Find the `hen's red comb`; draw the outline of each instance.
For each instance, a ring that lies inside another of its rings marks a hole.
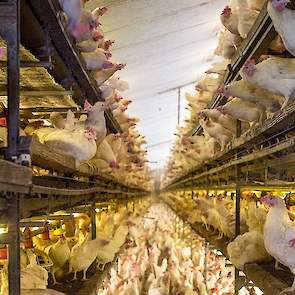
[[[228,5],[226,6],[225,6],[221,14],[222,15],[230,15],[232,11],[232,10]]]
[[[244,65],[244,67],[247,66],[252,65],[256,65],[256,61],[254,59],[250,59],[246,61]]]

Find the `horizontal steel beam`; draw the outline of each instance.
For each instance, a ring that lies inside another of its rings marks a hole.
[[[76,116],[86,114],[86,112],[82,111],[77,111],[77,108],[71,107],[56,107],[58,108],[52,107],[37,107],[35,108],[24,108],[20,109],[20,115],[22,115],[28,111],[36,114],[37,112],[37,115],[48,114],[50,115],[53,112],[57,112],[67,114],[67,113],[69,110],[73,111]]]
[[[44,227],[45,223],[44,221],[32,220],[30,221],[23,221],[19,222],[20,227]]]
[[[44,215],[42,216],[35,216],[28,219],[23,219],[22,222],[27,222],[42,221],[44,225],[44,221],[63,220],[72,220],[73,218],[73,216],[71,215],[50,215],[48,216]]]
[[[0,244],[8,244],[12,241],[12,237],[11,234],[7,233],[2,233],[4,234],[0,234]]]
[[[46,61],[20,61],[20,67],[23,68],[34,68],[38,67],[47,68],[51,68],[53,66],[52,62]],[[0,67],[7,67],[7,61],[0,61]]]
[[[35,96],[61,96],[72,95],[73,93],[72,91],[64,90],[66,91],[62,91],[56,90],[58,91],[52,90],[30,90],[24,91],[20,90],[20,96]],[[5,90],[0,90],[0,96],[7,96],[7,91]]]

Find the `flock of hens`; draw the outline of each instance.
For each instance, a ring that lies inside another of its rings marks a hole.
[[[135,295],[182,295],[233,294],[234,286],[233,282],[234,280],[233,269],[225,266],[226,262],[224,257],[218,255],[216,251],[211,250],[206,253],[204,240],[194,234],[188,225],[182,225],[183,234],[177,234],[177,230],[176,215],[168,206],[161,203],[155,203],[150,208],[147,213],[135,227],[131,228],[129,246],[123,250],[119,257],[117,270],[112,269],[108,278],[105,280],[104,285],[98,293],[100,295],[118,295],[122,294]],[[191,244],[193,239],[194,245]]]
[[[122,97],[120,92],[128,89],[128,83],[113,75],[117,71],[122,69],[126,65],[113,63],[111,59],[111,48],[113,41],[106,39],[101,27],[100,19],[107,11],[107,7],[101,7],[91,11],[84,8],[85,1],[70,1],[59,0],[61,5],[68,32],[74,39],[88,70],[90,71],[102,93],[103,102],[96,102],[93,106],[85,99],[84,110],[88,113],[77,119],[70,110],[65,119],[54,112],[51,116],[53,128],[41,128],[32,132],[37,135],[41,143],[53,148],[61,153],[74,157],[77,168],[85,165],[92,171],[111,175],[117,180],[130,186],[146,187],[149,179],[149,170],[146,164],[146,151],[142,146],[146,143],[144,137],[138,133],[136,126],[138,119],[129,117],[126,113],[128,106],[132,101]],[[115,118],[122,128],[122,134],[107,134],[106,122],[104,114],[107,109],[111,110]]]
[[[69,110],[66,117],[61,113],[55,112],[51,113],[50,118],[45,120],[29,120],[20,131],[20,135],[31,135],[37,138],[42,143],[60,154],[74,158],[77,169],[88,169],[89,173],[110,175],[118,181],[131,187],[148,188],[150,173],[147,163],[147,151],[143,146],[146,142],[144,137],[138,131],[136,127],[139,120],[128,116],[125,112],[132,101],[122,97],[121,92],[127,90],[129,86],[127,82],[121,80],[115,73],[126,65],[113,63],[111,59],[111,47],[114,41],[107,40],[101,28],[100,18],[107,12],[107,7],[101,7],[91,11],[84,8],[84,1],[76,0],[60,0],[60,5],[63,10],[59,15],[69,34],[74,40],[89,73],[94,79],[101,92],[103,101],[98,101],[92,106],[85,97],[84,113],[79,117]],[[117,134],[107,134],[105,114],[107,110],[111,112],[123,131]],[[21,97],[21,104],[23,108],[29,107],[42,106],[43,102],[36,101],[34,98],[25,100]],[[6,126],[1,120],[0,129],[0,146],[6,145]],[[59,106],[51,105],[52,109]],[[74,101],[70,104],[75,106]]]
[[[295,12],[287,7],[288,0],[232,0],[223,10],[220,17],[223,27],[219,35],[219,42],[215,54],[223,58],[222,62],[214,63],[204,76],[195,86],[196,92],[192,94],[187,93],[186,97],[191,116],[185,122],[185,126],[178,128],[177,139],[173,146],[171,155],[166,168],[165,186],[181,175],[183,175],[192,169],[213,158],[218,153],[222,153],[237,142],[236,134],[237,128],[237,120],[241,120],[242,130],[242,138],[255,128],[261,126],[265,120],[274,118],[288,106],[289,102],[294,99],[295,81],[295,60],[287,57],[295,53],[295,39],[292,33],[295,16]],[[231,63],[231,59],[240,54],[240,46],[249,33],[261,9],[267,3],[268,11],[278,35],[271,43],[267,51],[257,60],[250,59],[246,61],[239,74],[242,79],[225,85],[223,83],[226,72]],[[226,104],[212,109],[207,108],[209,104],[218,94],[227,98]],[[197,136],[190,136],[190,132],[198,123],[203,129],[203,135]]]
[[[106,264],[114,261],[117,254],[124,245],[128,236],[139,217],[144,215],[149,205],[148,199],[135,207],[134,211],[122,206],[115,208],[117,210],[107,212],[103,211],[97,212],[96,217],[97,221],[96,238],[92,240],[90,232],[91,223],[88,215],[81,213],[69,220],[51,222],[52,230],[44,228],[44,232],[41,235],[32,237],[32,232],[27,228],[24,230],[23,241],[24,246],[21,250],[21,294],[24,295],[34,294],[39,295],[50,295],[65,294],[51,289],[47,289],[48,281],[48,272],[52,274],[54,285],[59,284],[57,280],[61,280],[68,285],[71,279],[77,280],[77,272],[83,272],[81,280],[87,280],[87,271],[92,264],[96,261],[100,270],[104,270]],[[8,295],[7,274],[7,266],[0,271],[0,295]]]
[[[227,246],[227,253],[230,260],[238,269],[244,269],[246,263],[256,263],[269,262],[275,259],[275,270],[282,270],[278,264],[286,265],[295,276],[295,228],[294,223],[290,219],[291,212],[287,209],[284,201],[279,191],[272,194],[267,194],[260,192],[242,192],[240,224],[241,234],[235,238],[235,203],[231,195],[223,192],[213,195],[206,193],[199,193],[193,197],[189,191],[185,193],[166,193],[163,197],[164,201],[192,225],[196,223],[204,225],[208,231],[209,227],[218,233],[220,239],[224,237],[231,241]],[[295,278],[293,286],[282,291],[280,294],[295,290]]]
[[[48,289],[48,271],[52,274],[54,285],[71,273],[76,281],[78,272],[83,272],[82,280],[86,280],[89,267],[97,260],[100,271],[118,255],[118,269],[112,268],[98,295],[140,294],[155,295],[177,294],[182,295],[233,294],[233,274],[225,264],[225,258],[212,251],[205,255],[205,243],[190,232],[190,241],[176,235],[175,214],[164,204],[155,204],[150,207],[150,201],[146,200],[132,212],[123,207],[114,212],[97,211],[97,238],[92,240],[89,231],[91,222],[87,214],[79,214],[71,220],[52,224],[53,230],[48,229],[40,236],[31,237],[30,228],[24,231],[25,249],[21,249],[21,280],[22,294],[54,295],[63,293]],[[186,95],[191,115],[184,127],[180,127],[166,171],[164,186],[192,168],[201,165],[229,147],[236,138],[236,120],[242,121],[242,133],[246,134],[267,119],[272,118],[285,109],[294,97],[295,83],[295,61],[285,53],[295,54],[295,40],[292,29],[295,18],[295,12],[287,8],[288,0],[269,0],[266,7],[278,34],[269,47],[268,52],[257,60],[247,60],[240,72],[241,80],[223,86],[224,77],[233,57],[239,53],[240,46],[249,33],[266,0],[231,0],[221,13],[222,29],[219,36],[219,43],[215,53],[224,58],[206,72],[202,80],[197,83],[195,93]],[[101,7],[91,11],[84,8],[85,0],[59,0],[62,9],[61,16],[69,34],[73,37],[87,68],[91,73],[102,93],[103,100],[92,105],[85,99],[84,110],[87,114],[77,118],[73,112],[68,111],[66,118],[57,113],[52,113],[49,119],[50,127],[28,124],[21,132],[36,136],[41,143],[63,154],[75,158],[76,169],[87,168],[94,172],[110,174],[117,180],[130,186],[149,188],[150,172],[146,164],[145,138],[135,129],[139,119],[127,117],[126,111],[131,101],[122,97],[120,93],[128,88],[128,83],[113,75],[117,71],[123,69],[125,65],[112,62],[111,48],[113,41],[106,39],[101,27],[100,18],[107,12],[107,8]],[[212,228],[219,233],[220,238],[225,237],[232,240],[227,247],[228,256],[236,267],[243,269],[246,263],[276,260],[276,267],[280,263],[288,267],[295,275],[295,231],[282,198],[271,195],[261,195],[244,192],[241,206],[241,235],[235,238],[235,203],[227,194],[211,196],[205,193],[194,200],[188,193],[167,193],[162,196],[166,203],[185,218],[189,224],[202,223],[207,229]],[[107,134],[105,112],[110,109],[123,130],[122,134]],[[213,109],[206,108],[216,95],[222,95],[228,99],[226,104]],[[1,286],[0,295],[7,295],[7,269],[3,268],[0,273]],[[193,136],[186,135],[197,123],[204,129],[204,135]],[[188,246],[192,239],[196,247]],[[295,291],[295,281],[290,290]]]
[[[205,74],[202,80],[195,85],[196,92],[192,94],[187,93],[186,97],[191,115],[185,122],[185,127],[178,127],[177,139],[172,149],[172,153],[166,168],[163,188],[191,170],[211,160],[216,156],[223,153],[269,119],[274,119],[278,114],[283,113],[295,97],[295,63],[292,57],[295,53],[295,38],[291,34],[295,18],[295,12],[288,8],[289,0],[232,0],[223,10],[220,17],[223,27],[219,35],[219,42],[215,54],[222,57],[222,61],[214,64]],[[168,193],[163,196],[166,202],[178,212],[182,213],[191,224],[198,223],[204,224],[207,229],[212,228],[219,233],[219,238],[226,237],[231,241],[227,247],[227,254],[233,264],[239,269],[243,269],[247,263],[258,262],[268,262],[275,258],[275,267],[278,271],[280,263],[289,268],[291,272],[295,275],[295,228],[290,218],[291,213],[287,210],[283,197],[277,197],[279,192],[268,195],[258,193],[244,192],[241,207],[241,234],[235,238],[235,203],[229,195],[219,194],[212,196],[205,193],[194,200],[188,195],[180,193]],[[245,62],[239,73],[241,79],[224,85],[225,75],[234,57],[240,54],[241,43],[248,35],[263,5],[267,5],[267,10],[273,22],[277,35],[265,53],[257,60],[250,59]],[[222,96],[227,99],[226,103],[213,109],[207,108],[217,95]],[[203,128],[203,135],[191,136],[190,131],[198,124]],[[241,137],[237,136],[237,120],[241,121]],[[281,294],[295,291],[295,279],[292,287],[282,291]]]

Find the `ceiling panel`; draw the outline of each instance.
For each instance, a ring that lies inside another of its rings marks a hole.
[[[178,109],[178,95],[176,90],[170,90],[199,80],[201,76],[214,60],[213,53],[217,43],[217,33],[220,26],[219,13],[228,0],[104,0],[92,0],[87,3],[89,8],[105,5],[110,8],[109,13],[100,20],[107,38],[117,40],[112,52],[114,61],[127,63],[126,69],[120,72],[120,76],[130,84],[130,89],[123,94],[135,101],[129,108],[130,115],[142,118],[138,128],[147,138],[148,144],[149,159],[152,163],[152,167],[162,166],[168,155],[177,125]],[[186,115],[184,100],[184,91],[182,91],[181,100],[181,110],[180,115],[182,121]]]

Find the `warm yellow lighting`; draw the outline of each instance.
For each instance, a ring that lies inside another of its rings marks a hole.
[[[3,234],[8,232],[8,229],[6,228],[0,228],[0,234]]]

